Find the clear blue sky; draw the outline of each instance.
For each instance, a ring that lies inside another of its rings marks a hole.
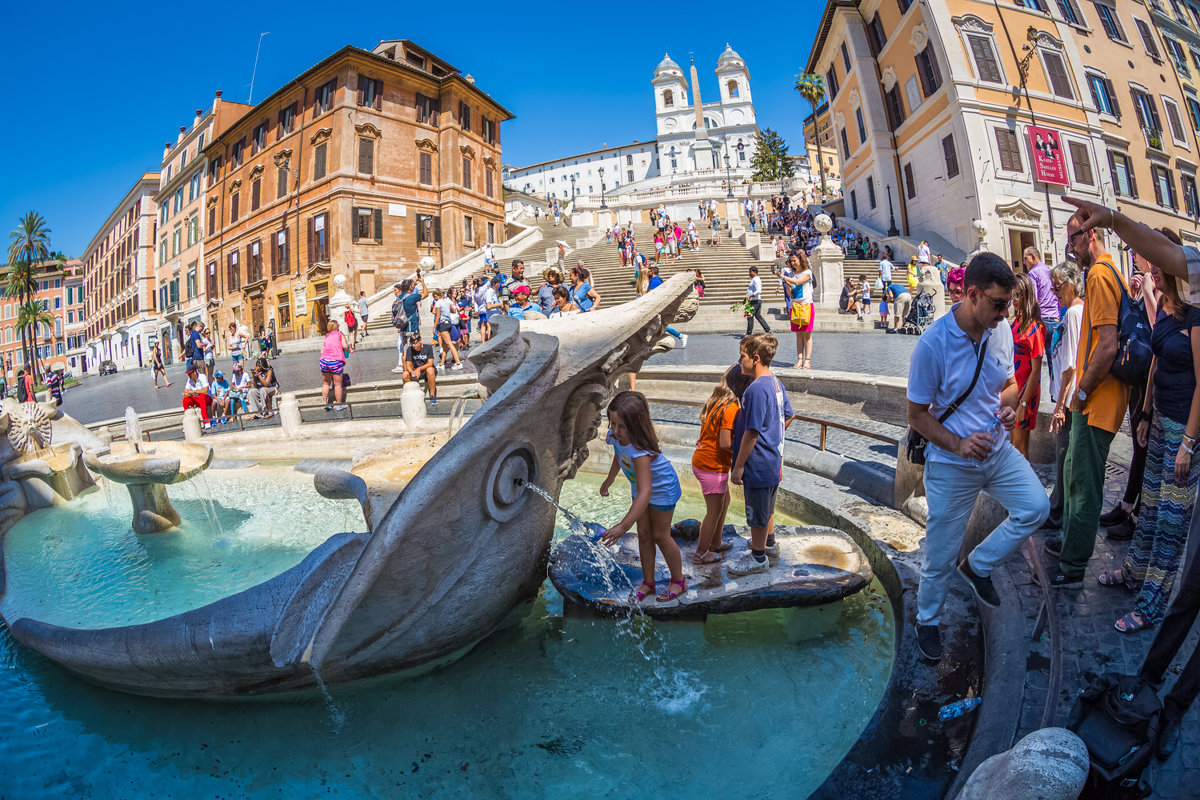
[[[672,5],[672,14],[650,13],[649,8],[556,3],[525,10],[512,3],[411,4],[380,4],[367,7],[323,3],[204,5],[126,2],[112,7],[78,3],[14,4],[4,16],[9,34],[0,57],[10,85],[7,124],[0,126],[0,151],[7,155],[0,211],[5,247],[20,214],[33,209],[48,219],[52,248],[78,257],[113,207],[143,171],[159,169],[162,146],[222,89],[226,99],[246,101],[260,32],[265,31],[253,94],[263,100],[282,84],[347,43],[370,50],[382,39],[409,38],[477,79],[478,85],[517,115],[502,127],[503,161],[518,165],[655,136],[650,78],[665,50],[687,71],[689,50],[696,54],[703,98],[716,93],[715,63],[727,40],[748,63],[759,126],[778,129],[794,153],[800,152],[807,104],[790,88],[807,57],[823,3],[810,0],[772,16],[729,12],[746,6],[694,2]]]

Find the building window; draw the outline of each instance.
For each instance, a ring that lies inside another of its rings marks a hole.
[[[374,174],[374,140],[370,138],[360,137],[359,142],[358,167],[358,172],[364,174]]]
[[[308,224],[308,248],[309,264],[329,261],[328,212],[310,217]]]
[[[332,107],[333,102],[336,89],[336,78],[335,78],[318,87],[314,92],[313,109],[314,117],[328,112]]]
[[[481,135],[484,141],[490,145],[494,145],[497,143],[498,123],[485,116],[481,116]]]
[[[1177,144],[1187,147],[1187,142],[1180,112],[1178,107],[1173,100],[1163,95],[1162,99],[1171,134]]]
[[[867,25],[868,41],[872,55],[878,57],[885,45],[887,41],[881,21],[879,13],[877,13]]]
[[[840,46],[840,51],[842,58],[845,71],[848,76],[851,71],[851,61],[845,41]]]
[[[463,131],[471,131],[471,110],[469,105],[465,102],[460,101],[459,114],[459,123]]]
[[[1075,142],[1068,142],[1068,147],[1074,172],[1074,179],[1076,183],[1089,186],[1094,186],[1095,182],[1088,149],[1083,143]]]
[[[245,138],[239,140],[232,145],[231,154],[232,167],[235,169],[241,167],[244,159]]]
[[[917,69],[924,95],[927,98],[937,91],[943,83],[936,57],[931,43],[927,43],[925,47],[915,58]]]
[[[261,199],[261,179],[255,179],[251,184],[251,211],[253,212],[259,210]]]
[[[1042,49],[1041,53],[1043,62],[1051,89],[1056,96],[1069,100],[1076,99],[1062,54],[1058,51]]]
[[[634,170],[627,170],[627,183],[631,183],[635,180],[634,175]]]
[[[217,182],[219,177],[221,164],[221,157],[218,155],[213,158],[209,163],[208,168],[208,179],[209,186],[215,185]]]
[[[993,83],[1003,83],[1002,77],[992,38],[988,36],[967,34],[966,39],[974,59],[976,75],[979,81]]]
[[[375,209],[359,207],[352,207],[352,238],[354,242],[367,241],[373,241],[378,244],[382,244],[383,235],[382,226],[382,209]]]
[[[373,79],[358,75],[357,105],[372,108],[376,110],[381,110],[381,105],[383,89],[383,83],[381,79]]]
[[[1081,25],[1082,16],[1074,0],[1056,0],[1060,12],[1064,20],[1072,24],[1077,26]]]
[[[876,195],[873,177],[868,177],[866,182],[868,197],[868,201],[870,209],[875,209],[877,205]]]
[[[912,0],[897,0],[898,7],[902,15],[905,13],[912,4]]]
[[[291,301],[288,293],[282,293],[277,296],[276,310],[279,329],[291,328]]]
[[[271,250],[271,274],[274,276],[287,273],[289,268],[288,261],[288,235],[286,230],[282,230],[274,233],[270,240],[272,245]]]
[[[1127,43],[1128,42],[1118,18],[1114,7],[1106,3],[1095,1],[1094,5],[1100,18],[1102,26],[1107,36],[1113,40]]]
[[[1174,210],[1177,205],[1173,175],[1171,171],[1156,164],[1152,164],[1151,169],[1154,182],[1156,204]]]
[[[1162,125],[1153,98],[1147,93],[1135,87],[1131,87],[1134,106],[1139,122],[1145,133],[1148,146],[1160,150],[1164,149],[1161,138]]]
[[[268,123],[265,119],[259,125],[254,128],[253,132],[251,154],[256,154],[265,148],[265,140]]]
[[[1164,36],[1164,42],[1177,72],[1182,76],[1186,78],[1190,78],[1190,74],[1186,56],[1182,45],[1174,39]]]
[[[183,188],[179,187],[174,194],[173,207],[173,214],[177,214],[181,212],[184,203]]]
[[[1087,80],[1094,104],[1098,112],[1118,117],[1121,116],[1113,85],[1109,79],[1103,76],[1088,72]]]
[[[159,226],[165,226],[169,219],[170,215],[170,206],[169,202],[163,202],[159,208]]]
[[[1108,157],[1114,191],[1119,195],[1137,199],[1136,183],[1131,162],[1127,154],[1109,150]]]
[[[419,164],[419,183],[423,185],[433,185],[432,166],[432,154],[427,152],[419,152],[418,156]]]
[[[885,92],[884,98],[889,127],[891,131],[897,130],[903,123],[905,119],[904,105],[900,95],[900,89],[899,85],[894,85],[890,91]]]
[[[951,134],[942,138],[942,145],[947,179],[958,176],[960,170],[953,135]]]
[[[282,198],[287,194],[287,187],[288,169],[282,165],[277,168],[277,199]]]
[[[1200,217],[1200,199],[1197,195],[1197,185],[1194,176],[1182,174],[1181,179],[1182,191],[1185,203],[1185,209],[1188,216],[1194,218]]]
[[[464,241],[472,241],[473,237],[473,218],[468,215],[464,215]]]
[[[999,157],[1000,169],[1012,172],[1023,172],[1023,165],[1018,138],[1015,131],[1005,128],[995,128],[995,138]]]
[[[835,66],[831,65],[826,75],[826,83],[828,96],[830,100],[836,97],[839,89],[838,80]]]
[[[484,176],[485,174],[485,195],[489,197],[494,197],[494,170],[490,169],[485,169]]]
[[[431,215],[421,214],[417,214],[415,219],[416,223],[417,243],[418,246],[427,246],[435,244],[441,245],[440,217]]]
[[[182,226],[176,225],[173,230],[172,235],[172,257],[177,256],[182,249]]]
[[[495,223],[490,221],[487,224],[487,243],[495,243]]]
[[[856,191],[852,189],[850,193],[851,209],[852,217],[857,220],[858,217],[858,209]]]
[[[277,130],[277,140],[289,134],[294,130],[295,118],[296,104],[294,103],[278,111]]]
[[[216,205],[209,206],[208,215],[208,226],[207,230],[211,233],[215,232],[216,228],[215,219],[216,221]]]
[[[198,214],[193,213],[188,220],[188,232],[187,239],[189,247],[195,244],[199,241],[199,235]]]
[[[326,174],[327,150],[327,143],[323,142],[315,147],[314,152],[314,163],[313,170],[314,180],[319,180],[324,178]]]
[[[849,159],[850,153],[846,131],[844,127],[840,131],[840,138],[844,159]]]
[[[229,253],[227,275],[227,288],[234,291],[240,287],[240,271],[238,261],[238,253],[236,249]]]
[[[903,174],[905,182],[907,196],[910,200],[916,197],[916,185],[911,161],[903,166]]]
[[[193,201],[199,197],[201,193],[201,188],[202,172],[198,170],[191,178],[189,182],[189,195],[188,200]]]
[[[664,89],[662,96],[663,102],[664,107],[673,107],[674,103],[672,90],[668,89]]]
[[[464,156],[461,160],[462,178],[462,187],[469,190],[472,188],[472,160]]]
[[[416,98],[416,106],[417,122],[424,124],[436,126],[438,122],[437,118],[439,107],[438,101],[432,98],[417,93]]]
[[[1184,98],[1188,111],[1189,116],[1191,120],[1195,131],[1200,132],[1200,104],[1194,96],[1185,94]]]
[[[731,99],[735,99],[739,97],[739,88],[736,80],[729,80],[727,83],[727,87],[728,95]]]
[[[1143,42],[1146,52],[1151,58],[1157,62],[1161,62],[1161,56],[1156,42],[1148,24],[1144,21],[1138,18],[1134,18],[1135,25]]]

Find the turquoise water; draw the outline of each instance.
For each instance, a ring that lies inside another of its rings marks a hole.
[[[710,618],[706,623],[662,624],[639,618],[623,621],[564,618],[558,593],[546,582],[537,599],[514,610],[506,624],[453,664],[417,678],[331,688],[331,706],[320,695],[232,704],[161,701],[123,695],[89,685],[14,642],[0,629],[0,693],[7,710],[0,717],[0,796],[7,798],[148,797],[166,798],[421,797],[629,797],[665,793],[736,797],[798,798],[813,790],[855,741],[887,684],[894,648],[891,615],[878,585],[839,604],[818,609],[772,610]],[[595,481],[569,483],[561,496],[568,508],[609,504],[588,514],[622,514],[626,497],[595,498]],[[221,504],[232,503],[213,486]]]

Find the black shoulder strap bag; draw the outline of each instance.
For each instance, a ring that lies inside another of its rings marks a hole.
[[[958,396],[938,418],[939,423],[944,423],[960,406],[967,398],[973,390],[978,380],[987,348],[988,339],[984,339],[980,346],[977,363],[971,382],[964,392]],[[907,457],[911,463],[922,466],[926,463],[926,447],[929,441],[915,429],[910,428],[906,442]]]

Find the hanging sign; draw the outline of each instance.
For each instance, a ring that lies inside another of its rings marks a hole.
[[[1058,131],[1030,125],[1028,132],[1034,170],[1035,179],[1041,182],[1062,185],[1068,185],[1066,164]]]

